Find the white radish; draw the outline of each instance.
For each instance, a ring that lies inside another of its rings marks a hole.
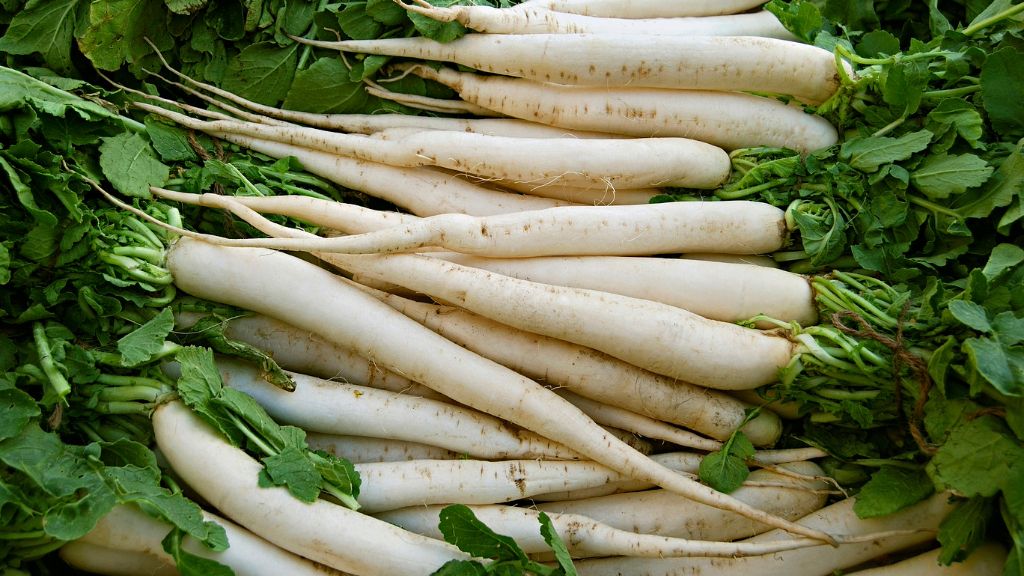
[[[456,131],[406,129],[383,136],[340,133],[308,127],[271,125],[250,122],[221,120],[203,121],[145,104],[137,104],[140,108],[168,118],[183,126],[218,137],[229,134],[282,143],[398,167],[434,166],[490,178],[539,183],[556,181],[575,186],[637,188],[653,186],[676,186],[694,188],[715,188],[728,177],[730,169],[729,155],[718,147],[699,141],[682,138],[585,139],[573,138],[517,138]]]
[[[759,576],[826,576],[885,554],[918,545],[933,539],[940,523],[954,507],[948,502],[949,493],[939,493],[922,502],[889,515],[870,519],[859,519],[853,511],[854,498],[847,499],[812,513],[799,520],[799,524],[818,528],[846,536],[853,536],[901,530],[905,532],[868,542],[841,544],[837,547],[819,546],[753,558],[719,559],[708,558],[644,559],[622,557],[579,561],[576,565],[579,575],[584,576],[748,576],[755,574]],[[771,541],[787,535],[775,530],[747,539],[743,542]]]
[[[942,549],[938,548],[892,564],[846,573],[850,576],[1003,576],[1006,563],[1007,552],[1002,545],[989,541],[975,549],[962,561],[946,566],[938,564],[938,558]]]
[[[710,143],[728,150],[759,146],[779,146],[805,153],[833,145],[839,140],[837,130],[824,118],[806,113],[801,108],[769,98],[743,93],[700,90],[677,90],[665,88],[568,86],[500,76],[487,76],[445,68],[435,69],[420,65],[394,67],[408,70],[424,78],[437,81],[456,90],[463,99],[516,118],[574,130],[594,130],[639,137],[668,136],[690,138]]]
[[[274,316],[289,318],[291,324],[312,331],[335,343],[353,349],[373,361],[431,387],[461,403],[496,416],[562,444],[580,454],[616,468],[626,474],[690,496],[696,500],[729,509],[776,526],[792,526],[790,522],[781,521],[664,468],[615,439],[577,409],[531,380],[471,353],[441,337],[325,271],[298,258],[260,249],[230,249],[181,238],[168,250],[167,263],[179,288],[196,296],[211,299]],[[804,531],[806,536],[832,541],[828,535],[819,531]]]
[[[571,459],[578,456],[557,443],[511,426],[495,417],[453,404],[381,390],[329,381],[297,373],[288,373],[296,383],[295,391],[286,392],[264,380],[254,366],[228,358],[219,358],[217,364],[226,385],[244,392],[255,399],[277,421],[320,433],[365,436],[419,442],[486,459],[534,458]]]
[[[617,205],[648,204],[653,197],[665,192],[660,188],[620,189],[609,186],[603,189],[566,186],[556,182],[525,183],[506,180],[487,181],[502,188],[530,195],[566,201],[577,204],[592,205]]]
[[[765,4],[763,0],[676,0],[672,1],[658,0],[527,0],[520,5],[542,7],[556,11],[594,16],[622,18],[652,18],[709,16],[741,13]]]
[[[336,571],[281,549],[247,530],[225,519],[205,511],[202,517],[223,527],[230,546],[225,551],[214,552],[187,536],[184,540],[183,547],[187,552],[216,561],[231,568],[237,576],[256,576],[260,574],[287,574],[296,576],[333,574],[341,576]],[[114,549],[144,553],[173,566],[174,560],[162,547],[162,540],[172,529],[171,525],[151,517],[134,505],[119,505],[114,508],[98,522],[95,528],[83,537],[81,541]]]
[[[223,246],[258,247],[315,252],[335,252],[353,254],[373,254],[411,251],[427,247],[439,247],[459,253],[493,257],[512,257],[519,258],[555,255],[647,255],[680,252],[692,249],[713,249],[727,253],[756,253],[776,250],[784,243],[786,236],[782,211],[766,203],[743,201],[722,202],[679,202],[626,206],[569,206],[480,217],[451,213],[424,218],[407,224],[358,235],[328,238],[299,233],[293,238],[230,239],[196,235]],[[230,210],[235,203],[229,196],[208,195],[203,201],[208,205],[218,205]]]
[[[298,39],[301,43],[340,51],[450,62],[491,73],[565,85],[612,87],[621,86],[719,91],[752,91],[789,95],[814,103],[823,102],[835,93],[841,82],[833,52],[807,44],[784,40],[746,36],[671,36],[643,34],[468,34],[452,42],[442,43],[423,37],[329,42]]]
[[[406,10],[443,22],[457,22],[474,31],[491,34],[630,34],[696,36],[752,36],[796,40],[795,36],[786,29],[772,13],[765,11],[732,15],[699,17],[651,18],[640,19],[636,18],[599,17],[571,14],[520,4],[510,8],[498,8],[482,5],[454,5],[446,7],[433,6],[424,0],[414,0],[413,2],[399,1]]]
[[[262,465],[239,449],[232,446],[182,404],[176,401],[158,406],[152,416],[156,441],[176,472],[211,505],[237,523],[281,548],[331,567],[358,575],[422,576],[425,570],[436,569],[449,560],[467,559],[467,555],[448,544],[410,533],[361,513],[320,499],[308,505],[298,501],[284,487],[263,488],[259,486],[258,477]]]
[[[458,453],[438,447],[416,442],[346,435],[325,434],[307,431],[306,437],[307,445],[312,449],[321,450],[354,463],[389,462],[415,460],[452,460],[462,456]]]
[[[444,396],[431,389],[376,366],[354,352],[332,344],[315,335],[268,316],[251,314],[225,320],[224,334],[229,338],[244,342],[268,353],[284,369],[321,378],[380,389],[403,394],[438,400],[447,400]],[[176,318],[176,325],[179,330],[189,330],[202,315],[193,313],[179,313]]]
[[[681,259],[597,256],[528,258],[487,258],[447,253],[430,254],[459,264],[539,283],[597,290],[660,302],[681,308],[711,319],[733,322],[745,321],[759,314],[807,326],[817,323],[817,311],[811,286],[805,277],[782,270],[748,265]]]
[[[730,541],[751,536],[771,529],[765,525],[751,522],[746,518],[699,504],[663,490],[648,490],[586,499],[539,503],[536,508],[545,512],[570,513],[584,516],[625,531],[693,539]],[[822,507],[827,499],[825,490],[828,486],[824,481],[813,478],[824,473],[812,461],[784,463],[786,469],[811,476],[807,479],[796,479],[767,470],[753,470],[747,480],[753,485],[744,485],[731,494],[737,498],[777,515],[796,520]],[[758,482],[769,482],[779,485],[771,487],[758,486]]]
[[[765,554],[788,549],[798,542],[794,540],[774,542],[743,543],[691,540],[630,532],[617,529],[581,515],[550,513],[549,518],[555,531],[566,544],[568,551],[574,558],[625,555],[632,557],[680,557],[691,556],[714,557],[732,557]],[[469,507],[476,517],[500,534],[512,537],[524,552],[531,554],[550,552],[550,548],[539,533],[539,511],[511,506],[491,505]],[[436,528],[442,508],[438,506],[405,509],[377,515],[382,519],[411,531],[437,538],[444,535]]]
[[[773,268],[779,268],[779,263],[769,256],[759,255],[737,255],[710,253],[695,253],[682,254],[680,257],[685,259],[736,264],[745,264]]]
[[[178,576],[179,573],[172,563],[165,563],[155,556],[141,552],[116,549],[89,543],[81,540],[65,543],[58,551],[60,558],[70,566],[89,573],[107,576]]]
[[[394,296],[382,296],[385,302],[452,341],[534,379],[554,387],[563,387],[585,397],[624,408],[638,414],[691,429],[719,440],[727,439],[744,420],[746,405],[724,394],[652,373],[592,349],[513,328],[456,308],[416,302]],[[777,440],[782,430],[776,417],[762,414],[746,425],[742,430],[756,446],[769,445]]]

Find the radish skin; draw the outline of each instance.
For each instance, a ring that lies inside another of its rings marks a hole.
[[[490,34],[630,34],[696,36],[750,36],[797,40],[774,15],[766,11],[732,15],[664,18],[632,18],[598,17],[565,13],[529,5],[520,4],[510,8],[498,8],[482,5],[455,5],[447,7],[434,6],[423,0],[411,2],[398,1],[405,9],[441,22],[457,22],[474,31]]]
[[[705,506],[662,490],[647,490],[639,492],[624,493],[594,498],[536,504],[536,509],[547,512],[570,513],[584,516],[625,531],[700,540],[732,541],[767,531],[770,527],[752,522],[740,516]],[[731,493],[734,497],[777,515],[796,520],[822,507],[827,497],[824,491],[828,486],[824,481],[795,479],[767,470],[753,470],[748,478],[751,483],[767,481],[789,486],[789,488],[749,486],[743,486]],[[787,469],[811,476],[819,476],[824,473],[814,462],[804,461],[780,465]]]
[[[706,318],[730,322],[739,322],[761,314],[806,326],[817,323],[817,312],[810,284],[805,277],[777,269],[738,264],[678,259],[598,256],[497,259],[447,253],[430,254],[448,261],[521,279],[546,284],[597,290],[669,304],[698,314]]]
[[[186,551],[204,558],[211,559],[229,567],[239,576],[266,574],[287,574],[296,576],[333,575],[342,576],[336,571],[281,549],[241,527],[204,510],[203,515],[205,521],[215,522],[224,528],[229,544],[227,550],[215,552],[186,536],[183,546]],[[119,504],[98,522],[95,528],[83,537],[82,541],[96,545],[124,551],[144,553],[173,566],[175,560],[163,549],[161,541],[173,529],[169,524],[150,517],[135,506]]]
[[[449,544],[410,533],[361,513],[321,500],[308,504],[300,503],[284,487],[260,488],[257,478],[262,465],[240,450],[231,446],[180,402],[176,401],[158,406],[152,417],[157,442],[176,472],[210,504],[239,524],[283,549],[337,569],[359,575],[422,576],[424,570],[440,566],[450,560],[467,559],[467,555]]]
[[[638,414],[691,429],[719,440],[726,440],[743,421],[746,405],[720,393],[654,374],[589,348],[515,329],[460,309],[417,302],[394,296],[382,296],[385,302],[452,341],[536,380],[554,387],[563,387],[587,398],[624,408]],[[762,446],[774,443],[782,432],[778,419],[762,414],[742,429],[754,445]]]
[[[652,18],[710,16],[740,13],[764,5],[764,0],[677,0],[673,1],[657,0],[527,0],[520,5],[541,7],[561,12],[594,16],[621,18]]]
[[[345,435],[325,434],[307,431],[306,436],[307,445],[312,449],[321,450],[354,463],[393,462],[415,460],[452,460],[462,457],[458,453],[438,447],[420,443],[387,439]]]
[[[719,186],[729,175],[730,161],[727,153],[720,148],[700,141],[682,138],[583,139],[573,138],[516,138],[455,131],[404,129],[388,138],[340,133],[308,127],[271,125],[248,122],[219,120],[203,121],[145,104],[137,104],[140,108],[169,119],[185,127],[220,137],[230,134],[287,144],[397,167],[433,166],[492,178],[539,183],[556,181],[575,186],[637,188],[652,186],[674,186],[709,189]]]
[[[964,561],[945,566],[939,564],[938,559],[941,549],[935,549],[892,564],[848,573],[848,576],[1003,576],[1006,562],[1007,552],[1000,544],[989,542],[982,545],[970,553]]]
[[[611,466],[636,479],[649,481],[711,505],[719,506],[780,527],[793,526],[661,467],[608,434],[576,408],[534,382],[492,362],[468,352],[340,280],[328,272],[297,258],[264,250],[221,248],[181,237],[168,251],[167,263],[179,288],[193,295],[288,319],[294,325],[314,332],[335,343],[353,349],[373,361],[431,387],[459,402],[506,420],[562,444],[582,455]],[[803,530],[805,536],[831,542],[831,538],[819,530]],[[318,306],[310,307],[305,302],[318,302]],[[482,387],[479,382],[488,382],[492,386]],[[294,295],[304,294],[301,302]]]
[[[696,252],[679,255],[683,259],[715,262],[735,264],[745,264],[770,268],[779,268],[779,264],[774,259],[769,256],[757,255],[736,255],[713,253],[699,253]]]
[[[768,98],[742,93],[631,87],[614,88],[583,86],[567,86],[499,76],[486,76],[444,68],[437,70],[420,65],[399,65],[394,68],[409,70],[421,77],[439,82],[457,91],[461,98],[512,117],[574,130],[594,130],[639,137],[683,137],[703,141],[730,150],[760,146],[785,147],[804,153],[831,146],[839,140],[837,130],[824,118],[805,113],[802,109]]]
[[[58,551],[60,558],[70,566],[89,573],[107,576],[178,576],[179,573],[173,564],[166,563],[154,556],[146,553],[111,548],[78,540],[66,543]]]
[[[823,102],[835,93],[840,84],[835,57],[830,51],[793,41],[745,36],[673,36],[638,34],[530,34],[514,35],[468,34],[452,42],[440,43],[423,37],[329,42],[294,38],[302,43],[326,49],[454,63],[485,72],[565,85],[610,87],[621,86],[718,91],[754,91],[789,95],[814,103]]]
[[[308,430],[329,434],[344,434],[420,442],[478,458],[495,459],[526,458],[573,459],[578,456],[564,447],[534,434],[515,428],[492,416],[449,403],[397,394],[392,392],[328,381],[297,373],[288,373],[296,383],[295,391],[286,392],[262,379],[254,366],[228,358],[219,358],[217,364],[226,385],[246,393],[257,401],[276,420]]]
[[[366,386],[408,395],[439,400],[449,400],[435,391],[375,365],[353,351],[332,344],[316,335],[264,315],[251,314],[226,320],[225,335],[229,338],[242,341],[268,353],[284,369],[325,379],[339,381],[360,386]],[[179,330],[188,330],[200,316],[199,314],[177,314],[176,325]]]
[[[498,180],[489,182],[502,188],[530,195],[587,205],[623,205],[648,204],[654,196],[664,193],[661,188],[618,189],[608,185],[605,189],[567,186],[553,182],[527,183],[504,180]]]
[[[887,516],[870,519],[859,519],[852,510],[854,499],[850,498],[812,513],[799,520],[800,524],[844,535],[861,535],[907,529],[906,533],[894,534],[871,542],[841,544],[837,547],[818,546],[753,558],[720,559],[706,558],[655,559],[616,558],[584,560],[575,563],[580,576],[747,576],[754,574],[761,576],[825,576],[885,554],[918,545],[933,539],[940,523],[954,507],[948,502],[949,493],[939,493],[924,501]],[[774,530],[748,539],[743,542],[768,541],[776,540],[787,535]]]

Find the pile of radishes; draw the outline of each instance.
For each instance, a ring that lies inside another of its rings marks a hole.
[[[229,240],[183,231],[167,260],[180,290],[255,313],[229,322],[229,335],[267,350],[296,379],[293,393],[274,388],[252,367],[226,359],[218,363],[225,383],[251,395],[278,421],[307,429],[311,446],[352,460],[363,479],[358,512],[325,500],[307,506],[280,489],[258,487],[259,462],[225,442],[180,403],[165,404],[153,414],[158,445],[175,472],[212,508],[234,521],[231,543],[260,542],[267,559],[238,573],[322,571],[299,557],[356,575],[423,575],[467,554],[440,540],[437,519],[443,504],[465,503],[496,532],[513,536],[527,552],[548,559],[536,515],[546,511],[584,574],[828,574],[931,541],[949,507],[945,493],[883,519],[857,520],[848,499],[821,509],[835,488],[811,460],[825,455],[816,449],[770,450],[781,434],[780,417],[767,408],[748,418],[750,391],[774,382],[801,345],[776,331],[736,324],[759,314],[804,325],[817,321],[812,291],[804,277],[759,264],[758,255],[781,249],[788,233],[782,210],[754,202],[646,203],[665,186],[713,189],[729,177],[731,149],[768,145],[808,152],[837,142],[834,128],[800,105],[824,102],[838,88],[840,75],[833,53],[791,41],[771,14],[751,11],[761,2],[532,0],[510,9],[409,4],[405,8],[481,31],[446,45],[417,38],[316,44],[346,51],[454,62],[492,75],[406,62],[391,67],[454,87],[463,101],[423,102],[392,94],[404,103],[443,112],[486,114],[503,118],[463,119],[404,116],[319,116],[263,107],[197,81],[189,89],[224,112],[180,106],[203,120],[140,102],[139,107],[210,135],[277,157],[294,156],[308,170],[414,213],[382,212],[302,197],[232,197],[153,190],[161,198],[230,210],[270,238]],[[718,449],[739,428],[759,450],[749,463],[759,467],[740,490],[726,496],[694,479],[702,453]],[[170,562],[152,542],[133,547],[147,574],[167,569]],[[272,223],[259,213],[286,215],[334,232],[325,238]],[[995,574],[1002,551],[991,549],[992,568],[978,552],[964,573]],[[64,552],[71,562],[81,546],[115,547],[99,533]],[[224,553],[201,552],[231,565],[234,546]],[[142,522],[145,518],[127,509],[117,517]],[[678,447],[651,456],[652,444]],[[315,264],[285,251],[311,252]],[[161,531],[119,527],[137,536]]]

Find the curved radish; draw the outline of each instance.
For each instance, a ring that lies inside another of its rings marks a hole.
[[[439,567],[451,559],[466,559],[467,555],[451,545],[405,531],[361,513],[321,500],[308,504],[298,501],[282,487],[263,488],[257,483],[262,464],[229,444],[181,403],[176,401],[157,407],[152,416],[156,441],[173,468],[189,485],[214,507],[249,530],[286,550],[337,569],[360,575],[422,576],[424,570]]]
[[[457,453],[441,448],[420,443],[358,436],[324,434],[307,431],[306,437],[307,445],[312,449],[321,450],[354,463],[390,462],[416,460],[454,460],[461,456]]]

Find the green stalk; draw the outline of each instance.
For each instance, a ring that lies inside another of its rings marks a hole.
[[[962,33],[967,36],[972,36],[985,28],[1024,11],[1024,4],[1017,4],[1012,7],[982,21],[971,25],[964,29]]]
[[[53,359],[51,350],[48,339],[45,333],[45,327],[40,321],[33,323],[33,336],[37,351],[41,367],[48,381],[59,399],[66,404],[65,398],[71,390],[70,384],[58,368]]]

